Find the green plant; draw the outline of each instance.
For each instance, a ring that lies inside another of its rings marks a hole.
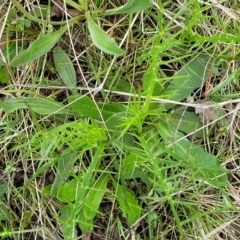
[[[230,159],[237,159],[238,129],[238,106],[231,106],[238,96],[235,88],[238,84],[238,62],[230,63],[238,55],[237,37],[232,33],[238,28],[234,21],[226,25],[217,5],[204,4],[193,0],[185,2],[178,6],[170,1],[128,1],[121,7],[121,1],[63,1],[61,6],[65,20],[53,20],[54,6],[36,4],[28,11],[17,1],[11,0],[13,8],[7,10],[7,24],[3,23],[6,36],[6,46],[2,53],[3,58],[0,64],[1,83],[5,86],[0,93],[6,96],[1,102],[0,146],[1,150],[0,161],[4,169],[5,182],[1,184],[0,237],[16,239],[41,236],[48,239],[65,239],[94,238],[95,234],[101,235],[102,239],[134,238],[141,239],[217,239],[221,233],[237,239],[230,224],[240,216],[233,200],[233,189],[229,190],[233,182],[228,179],[229,171],[234,165],[228,166]],[[12,22],[12,14],[15,10],[21,16],[18,22]],[[229,226],[223,228],[227,222]]]

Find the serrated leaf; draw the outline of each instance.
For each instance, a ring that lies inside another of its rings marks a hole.
[[[83,211],[85,218],[90,220],[94,218],[98,212],[99,207],[101,202],[104,195],[107,190],[107,186],[109,179],[109,175],[103,175],[103,177],[101,177],[89,192],[86,197],[84,202]]]
[[[76,73],[72,62],[66,53],[58,46],[55,49],[54,47],[53,55],[54,63],[57,71],[59,75],[64,83],[70,90],[75,96],[78,92],[76,88],[77,86],[77,82]]]
[[[190,60],[190,62],[185,65],[178,73],[174,75],[174,79],[173,79],[168,87],[161,94],[168,97],[166,98],[168,99],[176,101],[181,101],[186,98],[190,96],[193,91],[197,88],[202,86],[203,82],[206,80],[209,73],[209,69],[211,64],[210,57],[210,56],[203,54],[199,54],[199,55]],[[165,108],[168,109],[174,106],[173,104],[164,104]]]
[[[119,47],[113,38],[112,38],[101,28],[92,20],[89,14],[88,13],[87,20],[87,25],[93,42],[95,46],[104,52],[109,54],[116,55],[120,56],[124,54],[124,51],[120,48]]]
[[[123,215],[127,220],[129,224],[134,224],[141,215],[141,208],[138,203],[137,199],[135,198],[135,194],[129,189],[126,187],[119,184],[117,186],[117,182],[114,181],[113,184],[116,191],[117,200],[119,204],[119,206],[123,214]]]
[[[108,10],[104,13],[107,15],[118,14],[124,14],[135,13],[141,11],[143,11],[149,8],[152,4],[151,0],[130,0],[124,5],[123,6]]]
[[[66,31],[67,30],[67,26],[65,26],[53,33],[49,34],[44,34],[37,39],[38,40],[33,41],[27,49],[21,52],[11,60],[10,65],[13,67],[17,67],[31,62],[39,58],[51,50],[61,37]]]
[[[39,114],[45,115],[54,114],[68,114],[70,113],[69,109],[66,108],[61,104],[57,102],[48,99],[42,98],[35,98],[29,97],[25,98],[21,97],[22,98],[17,98],[9,99],[1,103],[0,102],[0,107],[2,108],[4,112],[9,113],[13,112],[20,109],[26,109],[28,108],[35,112]]]

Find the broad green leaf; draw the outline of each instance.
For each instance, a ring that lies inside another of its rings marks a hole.
[[[39,58],[51,50],[61,37],[66,31],[67,30],[67,26],[65,26],[53,33],[49,34],[44,34],[37,39],[38,40],[33,41],[27,49],[21,52],[11,60],[10,65],[13,67],[17,67],[31,62]]]
[[[109,130],[113,131],[114,134],[115,132],[118,136],[119,138],[120,130],[123,129],[119,126],[123,123],[124,117],[126,117],[126,113],[122,112],[118,112],[120,113],[116,113],[110,117],[110,118],[106,120],[105,124]]]
[[[112,82],[111,84],[106,83],[106,87],[107,86],[113,90],[116,91],[120,91],[128,93],[132,93],[133,89],[132,85],[127,81],[125,80],[127,79],[122,80],[124,79],[120,79],[116,81],[116,85],[112,86],[111,87]]]
[[[72,179],[71,181],[67,182],[61,186],[58,190],[57,195],[58,200],[62,202],[66,202],[68,203],[74,201],[76,196],[76,189],[78,189],[78,183],[76,179]]]
[[[130,0],[124,5],[123,6],[108,10],[104,13],[107,15],[110,15],[115,14],[113,15],[119,14],[123,14],[127,13],[127,14],[131,13],[135,13],[141,11],[143,11],[149,8],[152,4],[151,0]]]
[[[57,71],[59,75],[64,83],[71,91],[75,96],[78,93],[77,88],[76,90],[77,84],[76,73],[73,65],[72,62],[66,53],[58,46],[59,47],[54,48],[53,55],[54,63]]]
[[[5,199],[5,195],[8,191],[8,187],[6,182],[2,183],[0,185],[0,201],[4,200]],[[2,173],[1,172],[2,176],[1,174],[2,179],[4,179],[4,177]]]
[[[6,201],[0,201],[0,222],[4,221],[8,222],[12,221],[11,220],[10,221],[11,217],[14,217],[12,216],[11,216],[10,212],[7,206],[9,206],[4,202]],[[7,194],[8,190],[6,189],[8,188],[6,183],[3,185],[5,185],[6,191],[2,193],[1,191],[1,195]],[[0,189],[2,192],[2,185],[0,185]]]
[[[61,225],[61,231],[63,232],[63,236],[65,240],[75,240],[80,239],[77,236],[77,230],[75,225],[73,226],[72,227],[70,235],[67,230],[69,226],[68,224],[69,218],[72,212],[74,211],[73,204],[70,203],[66,205],[61,207],[60,210],[60,216],[59,220],[62,224]]]
[[[100,115],[100,113],[104,120],[111,118],[114,114],[119,113],[127,111],[126,110],[125,106],[119,103],[106,104],[104,103],[97,103],[97,106],[91,98],[87,96],[80,97],[80,98],[76,96],[73,96],[69,98],[70,108],[77,113],[79,117],[88,117],[99,120],[101,119]]]
[[[103,175],[100,179],[98,179],[96,184],[94,184],[94,185],[87,195],[84,202],[83,211],[85,218],[91,220],[89,219],[94,219],[94,218],[98,212],[99,207],[101,202],[104,195],[107,190],[107,186],[109,179],[109,175],[105,174],[107,175]]]
[[[69,98],[70,108],[77,113],[79,117],[89,117],[95,119],[99,119],[99,117],[100,115],[95,103],[94,102],[90,97],[86,96],[80,97],[80,98],[76,96],[72,96]]]
[[[24,109],[28,108],[35,112],[39,114],[45,115],[54,114],[68,114],[71,112],[61,104],[57,102],[44,98],[34,98],[30,97],[24,98],[25,97],[21,97],[19,98],[15,98],[9,99],[1,103],[0,102],[0,107],[2,108],[4,112],[9,113],[13,112],[20,109]]]
[[[119,56],[124,54],[124,51],[120,48],[119,48],[114,39],[113,39],[102,29],[92,20],[89,14],[88,13],[87,20],[87,25],[93,42],[95,46],[104,52],[110,54],[115,55],[119,55]]]
[[[98,105],[100,109],[104,120],[106,120],[113,116],[114,114],[118,113],[122,113],[126,111],[126,109],[124,105],[116,102],[116,103],[107,104],[101,103],[98,104]]]
[[[172,100],[177,101],[181,101],[186,98],[190,96],[193,91],[197,88],[201,87],[205,80],[207,79],[211,65],[210,56],[204,54],[200,54],[190,60],[190,62],[185,65],[174,77],[170,84],[161,94],[168,97],[166,98]],[[174,106],[173,104],[165,104],[165,108],[168,109]]]
[[[66,151],[67,154],[63,154],[58,161],[57,168],[57,172],[53,183],[51,187],[51,195],[55,194],[59,188],[60,187],[65,183],[68,178],[70,173],[69,170],[75,162],[76,160],[76,152],[69,152],[69,153]]]
[[[227,181],[227,176],[226,171],[220,164],[215,156],[211,154],[206,152],[198,145],[191,142],[185,138],[183,140],[184,134],[180,133],[173,127],[169,125],[164,127],[164,123],[158,123],[157,128],[160,134],[164,140],[166,145],[172,144],[171,151],[167,152],[174,158],[182,162],[188,166],[191,167],[192,171],[196,171],[203,176],[204,180],[209,181],[216,186],[226,185],[228,180]],[[183,139],[179,141],[179,139]]]
[[[5,84],[9,84],[10,82],[10,76],[8,70],[6,66],[0,66],[0,83]]]
[[[22,51],[27,46],[25,42],[23,42],[23,45],[22,43],[20,47],[16,42],[11,42],[13,43],[8,43],[8,47],[3,50],[2,51],[5,58],[7,62],[11,62],[9,61],[14,58],[16,55],[16,49],[18,49],[18,51]],[[6,64],[0,57],[0,65],[1,67],[6,66]]]
[[[195,131],[201,128],[203,126],[199,119],[198,115],[194,112],[192,112],[186,111],[186,108],[184,107],[179,107],[172,112],[171,116],[167,118],[167,120],[171,126],[185,133],[186,134],[191,134],[192,132],[193,136],[194,136],[198,138],[203,138],[203,129],[198,131]]]
[[[148,171],[144,171],[144,167],[146,163],[146,157],[140,157],[140,156],[133,153],[130,153],[130,154],[126,156],[122,165],[121,176],[121,180],[130,179],[134,179],[138,178],[142,180],[146,185],[149,190],[150,183],[149,178],[149,173]]]
[[[115,181],[113,181],[113,184],[116,191],[117,200],[119,204],[119,206],[123,214],[123,215],[127,220],[129,224],[133,224],[138,220],[141,215],[141,209],[140,205],[139,205],[134,193],[129,189],[126,187],[119,184]]]
[[[126,156],[124,163],[124,168],[123,173],[127,172],[128,171],[134,171],[135,168],[141,167],[141,166],[146,160],[146,159],[132,153],[130,153],[130,154]]]
[[[93,227],[93,219],[88,219],[86,218],[84,213],[82,209],[77,216],[75,221],[77,222],[83,234],[86,234],[92,231]]]
[[[174,153],[178,155],[181,159],[181,160],[186,159],[195,165],[195,170],[198,170],[204,177],[208,181],[209,181],[216,186],[221,186],[226,185],[228,181],[226,171],[219,163],[217,158],[213,155],[204,151],[200,146],[196,144],[192,144],[189,140],[185,139],[176,144],[174,144],[173,149]]]

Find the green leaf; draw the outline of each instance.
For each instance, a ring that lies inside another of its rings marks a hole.
[[[6,221],[6,222],[8,221],[9,222],[11,218],[12,217],[6,203],[4,201],[0,201],[0,221],[2,224],[2,221]],[[4,193],[4,192],[0,194],[8,194],[7,193],[8,191],[7,191]],[[2,191],[2,187],[0,187],[1,192]],[[7,190],[8,187],[6,186],[5,186]],[[6,185],[8,184],[3,184]],[[0,186],[2,186],[1,184]]]
[[[203,54],[199,54],[199,55],[195,57],[178,72],[174,77],[170,84],[167,88],[165,88],[167,89],[160,94],[168,97],[166,98],[172,100],[177,101],[181,101],[186,98],[190,96],[193,91],[197,88],[202,86],[203,82],[207,79],[209,72],[210,67],[211,65],[210,56]],[[168,109],[174,106],[173,104],[165,104],[165,108]]]
[[[186,166],[191,167],[192,171],[196,171],[206,180],[218,187],[224,185],[226,185],[228,181],[226,171],[220,164],[215,156],[211,154],[204,151],[200,146],[189,141],[188,139],[184,138],[184,134],[179,132],[172,126],[169,125],[164,127],[164,123],[158,123],[157,127],[159,133],[165,141],[165,145],[172,144],[171,150],[167,152],[174,158],[178,160],[183,162]],[[179,141],[179,139],[183,139]]]
[[[132,173],[135,169],[136,168],[141,167],[141,166],[146,160],[147,159],[138,156],[132,153],[130,153],[130,154],[126,156],[124,163],[124,169],[122,173],[123,175],[125,172],[132,171]]]
[[[186,134],[191,134],[192,132],[193,136],[194,136],[198,138],[203,138],[203,129],[196,131],[197,130],[203,126],[199,119],[198,115],[194,112],[192,112],[186,111],[186,108],[184,107],[179,107],[173,111],[171,117],[168,117],[167,120],[171,126],[185,133]]]
[[[20,109],[28,108],[35,112],[39,114],[45,115],[54,114],[68,114],[71,112],[61,104],[46,98],[34,98],[30,97],[26,98],[21,97],[19,98],[15,98],[9,99],[1,103],[0,102],[0,107],[2,108],[4,112],[9,113],[13,112]]]
[[[70,108],[77,113],[79,117],[88,117],[99,120],[101,119],[100,114],[101,114],[104,120],[111,118],[114,114],[124,112],[126,111],[125,105],[118,103],[107,104],[103,103],[98,103],[97,106],[91,98],[87,96],[80,97],[80,98],[76,96],[73,96],[69,98]]]
[[[15,42],[11,43],[9,43],[7,48],[6,48],[3,50],[2,51],[4,56],[8,63],[16,54],[16,50],[18,49],[18,51],[22,51],[24,47],[25,48],[26,47],[26,43],[24,41],[22,45],[21,43],[21,46]],[[1,66],[6,66],[6,62],[5,64],[1,58],[0,59],[0,66],[3,67]]]
[[[124,105],[119,103],[113,103],[109,104],[99,103],[98,105],[100,109],[104,120],[106,120],[112,117],[113,115],[114,117],[114,114],[118,113],[122,113],[126,111],[126,109]]]
[[[68,223],[69,218],[72,212],[74,211],[73,204],[70,203],[60,208],[60,217],[59,219],[62,224],[61,225],[61,230],[63,233],[63,239],[68,239],[75,240],[80,239],[77,236],[77,231],[75,226],[72,226],[72,230],[70,235],[67,230],[69,226]]]
[[[80,98],[76,96],[72,96],[69,98],[70,108],[77,113],[79,117],[90,117],[94,119],[99,119],[100,115],[95,103],[94,102],[90,97],[86,96],[80,97]]]
[[[204,151],[201,147],[195,144],[193,144],[188,140],[185,139],[176,144],[174,144],[173,150],[177,155],[181,157],[181,160],[186,159],[192,163],[195,167],[195,169],[199,171],[207,181],[211,182],[213,184],[218,187],[226,185],[228,181],[226,171],[219,163],[217,158],[213,155]]]
[[[114,40],[102,29],[92,20],[89,14],[88,13],[87,20],[87,25],[93,42],[95,46],[104,52],[110,54],[115,55],[119,55],[119,56],[124,54],[124,51],[120,48],[118,46]]]
[[[66,151],[65,150],[66,154],[63,154],[58,161],[57,168],[57,172],[53,183],[51,187],[51,195],[55,194],[59,188],[60,187],[61,187],[63,183],[65,183],[68,178],[70,173],[69,170],[73,165],[77,159],[76,158],[76,152],[70,152]]]
[[[127,220],[129,224],[133,224],[138,220],[141,215],[141,208],[138,203],[137,199],[135,198],[135,194],[129,189],[126,187],[119,184],[115,181],[113,181],[113,184],[116,191],[117,200],[119,204],[119,206],[123,214],[123,215]]]
[[[70,59],[66,53],[58,46],[59,47],[54,48],[53,53],[53,57],[55,66],[58,73],[64,83],[72,92],[75,96],[78,93],[77,88],[76,90],[77,84],[76,73],[73,65]]]
[[[96,151],[93,156],[92,156],[90,165],[89,165],[87,170],[84,174],[80,186],[78,186],[78,190],[76,193],[74,206],[75,210],[71,212],[70,216],[68,220],[68,223],[65,230],[66,236],[71,236],[72,231],[75,225],[77,214],[78,216],[81,212],[82,206],[84,202],[85,196],[86,198],[87,189],[91,182],[91,179],[93,179],[93,174],[97,167],[103,155],[103,153],[105,149],[105,143],[100,143]],[[65,239],[73,240],[69,237]]]
[[[141,11],[143,11],[149,8],[152,4],[151,0],[130,0],[124,5],[123,6],[108,10],[104,13],[107,15],[110,15],[115,14],[113,15],[119,14],[123,14],[127,13],[127,14],[131,13],[135,13]]]
[[[72,180],[66,183],[59,188],[57,193],[57,197],[59,201],[68,203],[74,201],[76,196],[76,189],[78,189],[78,183],[76,179],[72,179]]]
[[[0,200],[4,200],[5,199],[5,195],[8,191],[8,188],[7,183],[3,183],[1,184],[0,185]],[[2,173],[1,172],[1,176],[4,180],[4,177]]]
[[[13,67],[17,67],[31,62],[39,58],[45,54],[52,49],[57,42],[58,42],[62,35],[66,32],[67,28],[67,26],[65,26],[53,33],[49,34],[44,34],[36,40],[32,42],[32,44],[25,50],[21,52],[11,60],[10,65]]]
[[[0,83],[7,84],[11,83],[10,82],[10,76],[8,70],[6,66],[0,66]]]
[[[107,190],[107,186],[109,179],[109,174],[108,176],[107,174],[102,176],[92,188],[87,195],[87,196],[84,202],[83,211],[85,218],[90,220],[94,218],[98,212],[99,207],[101,202],[104,195]]]
[[[77,216],[76,220],[78,223],[81,230],[83,234],[86,234],[92,231],[93,227],[93,219],[88,219],[86,218],[84,213],[82,209]]]
[[[162,91],[163,91],[163,87],[161,86],[161,82],[162,82],[160,77],[156,74],[152,68],[149,68],[145,73],[142,80],[143,84],[143,87],[146,92],[149,93],[149,91],[151,88],[152,81],[154,81],[155,82],[154,87],[152,91],[152,96],[159,96]]]
[[[148,188],[150,184],[149,179],[149,173],[148,171],[144,171],[144,167],[146,163],[146,158],[142,157],[139,156],[133,153],[129,153],[131,154],[127,155],[122,164],[121,176],[121,180],[132,179],[140,178],[146,185]]]

